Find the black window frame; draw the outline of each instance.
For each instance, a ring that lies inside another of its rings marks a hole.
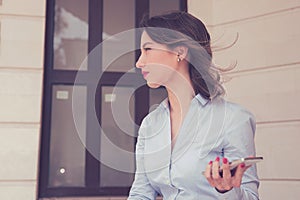
[[[46,0],[46,16],[44,66],[43,97],[42,114],[41,133],[38,180],[38,195],[37,199],[55,197],[112,196],[127,196],[131,187],[109,187],[102,188],[99,186],[100,180],[100,162],[92,156],[88,151],[86,151],[85,172],[85,187],[68,187],[48,188],[50,141],[51,115],[52,103],[52,86],[57,84],[62,85],[74,85],[76,74],[81,73],[87,76],[100,68],[95,66],[89,67],[88,71],[79,71],[59,70],[53,69],[53,59],[54,55],[53,48],[54,30],[55,0]],[[89,0],[89,26],[88,53],[102,41],[103,11],[103,0]],[[139,125],[149,109],[149,89],[146,85],[135,91],[135,106],[136,110],[135,117],[135,122]],[[97,94],[89,94],[88,88],[87,101],[94,101],[101,102],[101,86],[114,86],[119,79],[124,73],[122,72],[104,72],[97,88]],[[149,12],[149,0],[135,0],[135,26],[137,27],[144,14]],[[179,10],[187,11],[187,0],[180,0]],[[98,120],[101,121],[101,103],[95,105],[96,107]],[[87,139],[87,142],[96,142],[100,147],[100,136],[91,140]],[[85,85],[90,88],[88,80],[79,84]],[[95,123],[87,120],[87,135],[89,132],[89,123]],[[135,57],[139,58],[139,51],[136,51]],[[137,78],[133,75],[133,80]],[[91,109],[89,106],[87,112]]]

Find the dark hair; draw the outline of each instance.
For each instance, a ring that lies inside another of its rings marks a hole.
[[[220,80],[220,73],[221,69],[213,65],[212,61],[211,38],[204,24],[197,18],[186,12],[174,11],[173,12],[152,17],[149,20],[146,16],[140,23],[140,27],[144,29],[154,42],[166,45],[170,49],[177,47],[175,46],[183,45],[188,48],[189,60],[189,73],[195,94],[200,93],[204,98],[212,100],[214,98],[225,94],[225,90]]]

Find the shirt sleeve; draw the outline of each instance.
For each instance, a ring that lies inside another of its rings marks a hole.
[[[225,133],[224,137],[225,145],[223,150],[224,156],[230,160],[233,160],[245,157],[255,156],[256,152],[255,153],[254,135],[256,128],[256,124],[254,116],[251,113],[244,109],[240,109],[237,111],[232,113],[231,122]],[[242,179],[241,187],[235,188],[225,193],[219,193],[219,199],[234,200],[259,200],[258,193],[259,180],[257,174],[256,165],[254,165],[247,170],[246,170]]]
[[[129,196],[127,200],[155,200],[157,195],[157,193],[151,185],[148,179],[145,171],[144,162],[144,149],[145,137],[145,133],[147,129],[146,119],[144,119],[139,130],[138,140],[136,146],[136,167],[135,178],[129,194]]]

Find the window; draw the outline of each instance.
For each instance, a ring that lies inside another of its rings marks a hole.
[[[118,49],[113,40],[110,45],[105,44],[98,51],[94,52],[102,41],[126,30],[135,28],[146,12],[151,16],[167,10],[186,10],[186,1],[182,0],[77,0],[47,0],[44,88],[42,122],[42,134],[39,173],[39,198],[67,196],[127,196],[134,177],[134,154],[136,138],[138,127],[144,117],[165,95],[163,89],[152,91],[146,85],[136,88],[136,82],[143,82],[142,78],[134,69],[136,59],[139,55],[139,51],[134,50],[121,55],[107,66],[104,61],[109,55],[102,49],[109,48],[113,51]],[[136,37],[132,34],[132,41],[137,44]],[[119,170],[120,163],[124,164],[123,168]],[[98,56],[86,57],[94,53]],[[99,73],[102,77],[97,80]]]

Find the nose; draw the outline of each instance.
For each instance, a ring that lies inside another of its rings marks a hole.
[[[136,68],[141,68],[145,66],[145,64],[143,60],[143,56],[142,53],[136,63]]]

